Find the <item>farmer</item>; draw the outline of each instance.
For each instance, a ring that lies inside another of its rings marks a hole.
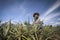
[[[42,32],[42,29],[43,25],[42,27],[43,21],[40,20],[39,17],[40,16],[39,13],[38,14],[37,12],[33,14],[34,19],[33,23],[34,27],[33,26],[34,30],[34,34],[36,38],[36,40],[40,39],[38,37],[37,39],[38,33]]]
[[[33,23],[35,27],[35,30],[40,29],[42,29],[43,20],[42,22],[39,18],[39,16],[40,16],[38,12],[37,12],[33,14],[34,19]]]

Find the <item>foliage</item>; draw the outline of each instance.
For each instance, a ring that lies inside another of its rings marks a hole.
[[[11,21],[1,24],[1,26],[0,26],[0,40],[49,40],[50,39],[50,40],[55,40],[55,39],[60,40],[59,36],[60,37],[60,31],[59,30],[60,30],[60,27],[57,26],[57,27],[54,27],[54,26],[53,27],[50,27],[50,26],[43,26],[43,28],[38,30],[36,29],[37,31],[35,31],[33,24],[30,24],[29,22],[25,22],[24,25],[19,23],[18,24],[13,24],[13,23],[11,23]],[[56,38],[54,38],[56,36]],[[53,37],[53,38],[52,38]]]

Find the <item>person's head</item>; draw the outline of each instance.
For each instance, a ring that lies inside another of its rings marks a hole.
[[[38,14],[37,12],[33,14],[34,19],[38,19],[39,17],[39,12]]]

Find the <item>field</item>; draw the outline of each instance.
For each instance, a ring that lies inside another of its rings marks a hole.
[[[35,30],[33,24],[28,23],[30,22],[25,22],[24,25],[21,23],[19,23],[15,24],[11,23],[11,21],[7,22],[6,22],[2,24],[1,23],[0,21],[0,40],[60,40],[60,26],[57,26],[55,27],[51,25],[49,26],[50,25],[43,26],[43,28],[38,30],[37,28],[35,32]]]

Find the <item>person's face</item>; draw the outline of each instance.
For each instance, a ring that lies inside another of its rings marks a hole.
[[[37,15],[36,14],[34,18],[37,19],[38,19],[39,16]]]

